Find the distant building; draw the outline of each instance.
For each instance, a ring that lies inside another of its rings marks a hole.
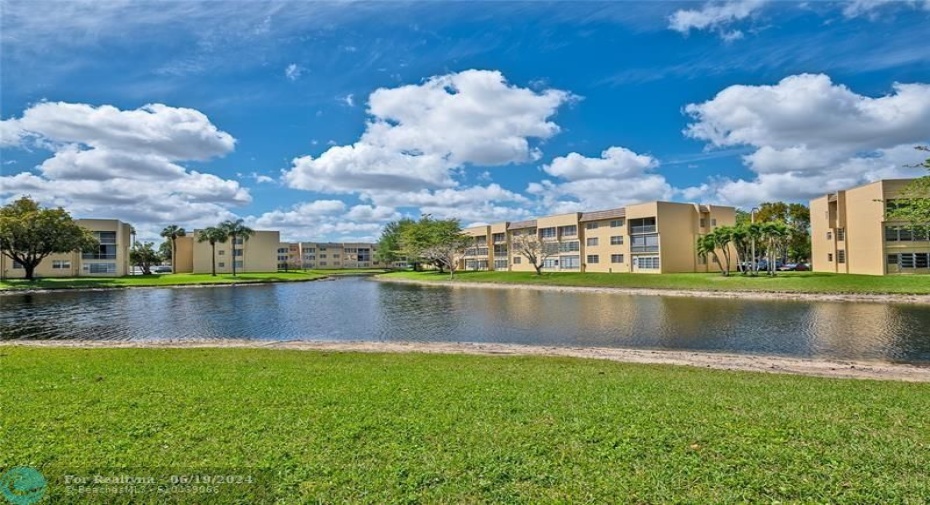
[[[281,243],[279,231],[256,230],[254,235],[247,238],[238,236],[234,245],[231,240],[215,244],[216,273],[232,273],[234,261],[237,273],[262,272],[273,272],[278,270],[278,248]],[[196,238],[198,229],[191,234],[177,239],[176,272],[181,273],[212,273],[213,247],[207,242],[199,242]]]
[[[735,208],[729,207],[656,201],[594,212],[579,212],[541,217],[534,220],[498,223],[468,228],[463,231],[474,238],[474,244],[466,250],[460,266],[467,270],[534,271],[534,266],[513,247],[513,237],[524,234],[535,234],[552,248],[552,254],[544,260],[543,271],[664,273],[677,272],[705,272],[717,269],[697,254],[696,245],[699,236],[711,232],[715,227],[735,224]]]
[[[902,190],[912,179],[882,180],[825,195],[810,201],[812,245],[812,265],[815,272],[827,272],[878,275],[905,273],[930,273],[930,239],[926,232],[916,233],[906,223],[886,219],[885,214],[888,207],[896,204]]]
[[[90,230],[100,243],[95,251],[77,251],[47,256],[37,267],[34,273],[35,277],[67,277],[88,276],[99,277],[103,276],[112,277],[124,276],[129,273],[129,253],[131,242],[131,225],[115,219],[78,219],[74,221],[79,225]],[[4,255],[0,255],[0,278],[23,278],[26,272],[19,264]]]

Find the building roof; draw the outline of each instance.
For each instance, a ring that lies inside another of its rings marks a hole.
[[[508,232],[510,230],[532,228],[537,226],[537,220],[527,220],[525,221],[512,222],[507,228]]]
[[[625,218],[625,207],[605,210],[581,213],[580,222],[600,220],[619,218]]]

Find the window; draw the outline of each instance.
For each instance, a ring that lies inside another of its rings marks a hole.
[[[599,241],[598,238],[594,237],[595,238],[587,238],[586,241],[586,246],[597,246]]]
[[[616,220],[612,220],[610,223],[610,227],[614,228],[619,227],[623,227],[624,225],[624,219],[618,219]]]
[[[506,244],[500,244],[498,245],[494,245],[493,248],[493,252],[494,256],[507,256],[508,252],[508,248]]]
[[[83,265],[83,271],[87,273],[116,273],[116,262],[107,262],[105,263],[88,263]]]
[[[225,250],[220,250],[216,253],[221,256],[225,255]]]
[[[624,241],[623,240],[623,236],[611,236],[610,239],[610,244],[613,245],[623,245]]]
[[[288,250],[287,248],[278,248],[277,252],[279,253],[277,254],[285,254],[289,251]]]
[[[706,222],[707,224],[706,218],[700,218],[699,223],[699,227],[703,228],[707,226]]]
[[[577,225],[570,225],[568,226],[559,227],[560,235],[564,237],[572,237],[577,236]]]
[[[646,218],[636,219],[630,220],[630,234],[643,234],[654,233],[657,231],[656,224],[656,218],[654,217]]]
[[[234,245],[243,245],[244,241],[244,238],[242,237],[237,237],[234,242]]]
[[[549,238],[555,238],[557,234],[556,227],[551,227],[549,228],[543,228],[539,230],[540,237],[544,239]]]
[[[327,255],[325,254],[321,254],[318,256],[322,259],[326,259],[327,257]]]
[[[612,254],[611,257],[611,263],[624,263],[624,255],[622,254]]]
[[[24,268],[22,264],[18,261],[14,260],[13,263],[13,269],[22,269]]]
[[[239,269],[243,268],[243,261],[239,260],[235,260],[234,263],[235,268]]]
[[[654,233],[653,234],[643,235],[635,235],[631,237],[631,252],[659,252],[658,234]]]
[[[836,231],[836,235],[837,241],[844,241],[845,239],[845,229],[843,228],[838,228]]]
[[[234,254],[232,254],[236,257],[242,257],[243,255],[243,249],[234,249]]]
[[[336,259],[340,257],[340,255],[338,254],[333,254],[333,258]]]
[[[832,233],[831,231],[827,231],[826,234],[826,239],[828,240],[832,240]]]
[[[562,270],[571,269],[580,269],[580,257],[576,255],[574,256],[562,256],[559,263]]]
[[[716,218],[712,218],[711,221],[711,227],[715,227],[717,226],[717,222]]]
[[[327,266],[327,262],[326,261],[322,261],[321,263],[320,261],[320,266]]]
[[[634,259],[634,266],[641,270],[654,270],[660,268],[659,257],[639,257]]]
[[[513,259],[513,264],[521,264],[522,262],[522,258],[519,256],[515,256]]]
[[[889,254],[887,257],[887,264],[892,265],[897,265],[898,263],[898,255],[896,254]]]
[[[493,242],[497,243],[506,241],[506,234],[504,233],[494,233],[493,235],[492,233],[492,238]]]
[[[54,260],[52,263],[52,268],[55,269],[70,269],[71,265],[70,260]]]
[[[900,268],[916,268],[925,269],[930,267],[930,253],[901,253],[900,255],[899,264]]]
[[[303,252],[308,253],[314,253],[316,252],[315,248],[308,248]]]
[[[833,262],[833,255],[832,253],[828,253],[827,256],[828,262]]]
[[[508,263],[506,259],[501,260],[497,259],[495,259],[493,265],[494,263],[494,269],[497,270],[503,270],[507,269]]]
[[[83,251],[82,256],[83,259],[116,259],[117,252],[116,239],[116,232],[94,232],[93,234],[100,244],[98,246],[87,251]]]
[[[924,227],[914,228],[907,226],[886,226],[885,231],[885,240],[890,242],[903,241],[925,241],[930,240],[930,227]]]
[[[543,260],[543,268],[558,268],[559,264],[559,259],[557,258],[547,258]]]
[[[599,262],[599,255],[587,255],[586,260],[588,264],[598,264]]]
[[[220,268],[225,268],[225,262],[218,262],[217,265]]]
[[[586,230],[593,230],[598,229],[598,225],[599,226],[597,222],[590,222],[585,225]]]
[[[846,263],[846,259],[845,250],[838,250],[837,253],[837,263],[842,264]]]
[[[571,241],[569,242],[563,242],[559,244],[559,252],[576,252],[580,251],[580,241]]]

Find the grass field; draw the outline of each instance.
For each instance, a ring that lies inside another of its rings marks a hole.
[[[544,273],[541,277],[529,272],[505,272],[468,271],[455,273],[456,282],[482,282],[486,283],[633,288],[722,291],[757,291],[780,292],[885,294],[889,293],[908,294],[930,294],[930,275],[908,275],[874,276],[803,272],[780,272],[774,277],[763,275],[756,277],[737,275],[726,277],[719,274],[687,273],[679,274],[585,273]],[[419,272],[406,271],[383,274],[384,278],[404,279],[422,281],[449,282],[449,275],[431,271]]]
[[[382,269],[359,269],[357,270],[317,270],[259,273],[241,273],[234,277],[230,274],[219,274],[215,277],[209,274],[184,274],[141,275],[118,277],[43,278],[31,282],[19,279],[7,279],[0,282],[0,289],[57,289],[141,287],[216,284],[307,281],[331,276],[367,273],[384,273]]]
[[[47,503],[92,503],[106,496],[73,497],[61,483],[65,473],[112,475],[119,467],[138,474],[174,472],[251,473],[258,476],[254,484],[223,488],[218,495],[184,495],[178,503],[359,503],[787,503],[926,503],[930,498],[930,385],[744,373],[560,358],[445,355],[333,353],[247,349],[58,349],[0,346],[0,378],[3,383],[0,468],[24,464],[40,469],[49,481]],[[124,497],[126,503],[165,503],[167,498],[150,494]]]

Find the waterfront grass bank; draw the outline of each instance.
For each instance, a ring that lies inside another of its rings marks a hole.
[[[452,282],[576,287],[671,290],[722,292],[798,293],[821,294],[876,294],[925,295],[930,294],[930,275],[902,275],[874,276],[804,272],[779,272],[774,278],[763,274],[755,277],[736,274],[726,277],[716,273],[650,274],[616,273],[581,273],[561,272],[545,273],[539,276],[531,272],[466,271],[456,273],[453,280],[448,275],[430,271],[417,272],[404,271],[382,274],[380,279],[447,283]]]
[[[129,469],[256,471],[260,496],[278,503],[336,502],[421,503],[503,502],[696,503],[759,502],[918,503],[930,496],[925,470],[930,464],[930,385],[705,370],[689,367],[638,365],[568,358],[356,353],[246,349],[70,349],[0,345],[0,377],[4,383],[1,468],[24,464],[40,469],[49,480],[48,499],[62,496],[56,477],[73,469]],[[134,496],[133,503],[158,503],[158,497]],[[215,497],[197,496],[197,503],[219,503]]]
[[[286,272],[282,271],[262,273],[240,273],[235,276],[228,274],[190,274],[186,273],[170,274],[137,275],[118,277],[90,277],[42,278],[31,281],[20,279],[5,279],[0,282],[0,290],[45,290],[111,288],[154,287],[263,283],[308,281],[335,276],[385,273],[383,269],[348,269],[344,270],[298,270]]]

